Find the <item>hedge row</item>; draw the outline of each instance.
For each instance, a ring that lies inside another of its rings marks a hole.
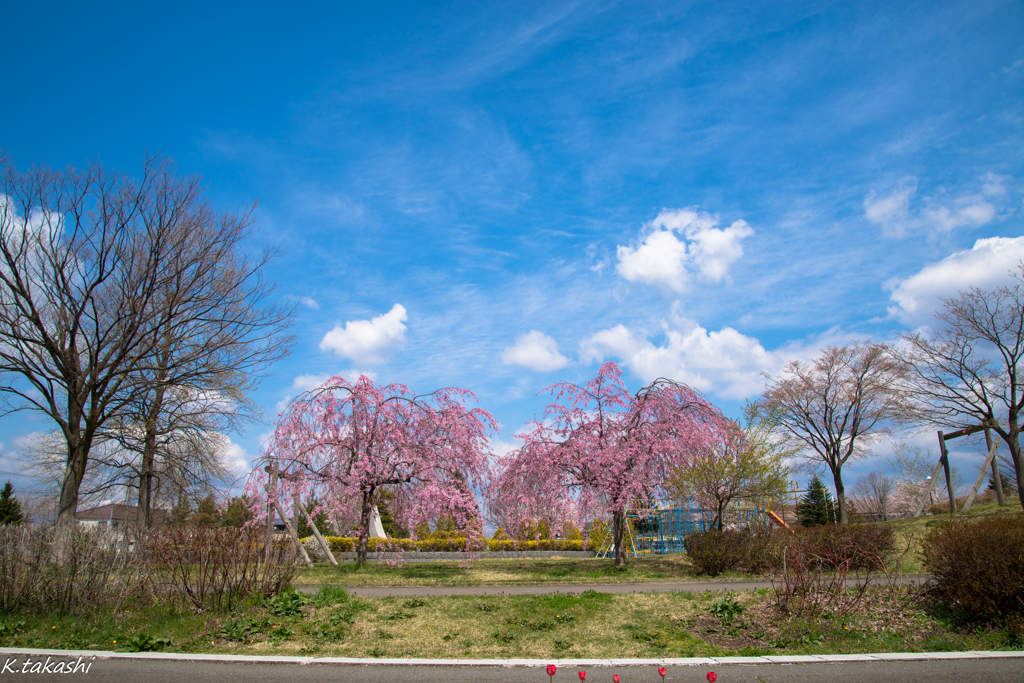
[[[864,524],[844,526],[828,525],[809,528],[798,528],[795,535],[782,530],[758,532],[732,530],[700,532],[686,536],[684,544],[691,562],[700,574],[717,575],[730,570],[741,570],[757,574],[779,571],[784,566],[784,555],[789,563],[800,562],[808,568],[868,570],[879,570],[891,561],[895,553],[892,527],[887,525]]]
[[[577,540],[556,540],[548,539],[525,541],[470,539],[463,537],[428,539],[414,541],[410,539],[386,539],[372,538],[368,539],[368,552],[384,551],[407,552],[411,551],[430,552],[458,552],[467,550],[496,552],[505,551],[583,551],[588,549],[585,541]],[[345,537],[325,537],[333,552],[352,552],[358,548],[358,539]],[[302,541],[316,544],[315,539],[307,538]]]

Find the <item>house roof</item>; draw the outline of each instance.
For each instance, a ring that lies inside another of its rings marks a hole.
[[[111,521],[135,523],[139,512],[139,507],[116,503],[108,504],[85,510],[79,510],[76,514],[76,519],[86,521]],[[155,509],[153,513],[155,519],[160,520],[168,515],[165,510]]]
[[[76,513],[76,519],[83,520],[100,520],[125,521],[133,522],[137,520],[138,510],[137,506],[130,506],[123,504],[108,504],[85,510],[81,510]]]

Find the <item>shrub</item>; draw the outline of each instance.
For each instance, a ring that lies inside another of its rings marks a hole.
[[[151,571],[138,549],[137,531],[133,528],[123,531],[108,529],[85,530],[77,527],[61,532],[51,528],[13,526],[0,526],[0,613],[23,609],[63,613],[91,611],[99,607],[110,607],[116,611],[128,597],[142,592],[149,582]],[[60,533],[66,534],[62,543],[58,543]]]
[[[796,539],[807,559],[827,568],[855,570],[883,570],[896,553],[893,538],[894,532],[891,526],[883,524],[861,524],[845,526],[827,525],[802,529],[797,532]]]
[[[498,540],[487,541],[487,550],[494,552],[527,551],[543,550],[552,551],[582,551],[586,549],[586,544],[582,539],[570,540],[541,539],[528,541]]]
[[[781,577],[775,588],[779,606],[790,614],[816,617],[826,613],[842,617],[853,613],[864,598],[868,585],[866,581],[849,591],[847,581],[851,570],[883,571],[888,577],[888,563],[895,554],[892,528],[887,525],[867,525],[845,526],[826,525],[798,531],[786,544],[785,561]]]
[[[932,597],[951,608],[960,622],[997,623],[1024,618],[1024,518],[1017,516],[984,518],[974,522],[951,520],[931,529],[923,542],[924,565],[934,578],[934,583],[929,589]]]
[[[717,575],[729,570],[742,569],[750,573],[762,574],[780,569],[783,563],[783,548],[791,536],[772,530],[762,531],[726,529],[722,531],[713,530],[690,534],[684,540],[684,546],[692,563],[700,574]]]
[[[171,589],[167,595],[170,600],[183,600],[196,609],[230,611],[245,597],[267,597],[277,594],[290,581],[296,570],[291,542],[277,542],[268,553],[264,552],[264,530],[255,527],[235,528],[205,528],[169,526],[148,531],[146,538],[146,549],[152,566],[161,568]]]
[[[692,533],[686,536],[683,542],[689,558],[698,573],[716,576],[726,571],[739,568],[744,559],[747,542],[746,536],[748,532],[727,529],[722,531],[709,531]]]

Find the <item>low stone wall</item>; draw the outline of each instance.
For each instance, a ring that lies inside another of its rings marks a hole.
[[[457,552],[426,552],[411,551],[402,553],[384,552],[379,557],[374,553],[368,553],[368,561],[383,560],[400,560],[404,562],[418,562],[440,560],[464,560],[470,557],[483,560],[503,559],[548,558],[554,557],[567,558],[582,558],[593,557],[595,553],[591,551],[505,551],[493,552],[485,551],[473,553]],[[335,558],[339,560],[355,560],[357,554],[353,552],[334,552]]]

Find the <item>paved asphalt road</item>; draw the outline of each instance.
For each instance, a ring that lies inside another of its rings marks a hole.
[[[14,674],[14,680],[66,681],[83,677],[92,683],[127,683],[137,681],[148,683],[235,683],[321,683],[343,681],[357,683],[408,683],[428,681],[442,683],[548,683],[548,677],[540,667],[526,668],[427,666],[369,666],[226,663],[115,659],[93,661],[87,674]],[[708,670],[716,671],[718,683],[810,683],[814,682],[845,683],[893,682],[906,683],[943,683],[961,681],[972,683],[1021,683],[1024,679],[1024,658],[914,661],[747,665],[669,667],[666,683],[704,683]],[[620,673],[623,683],[662,683],[655,667],[589,667],[587,683],[610,683],[613,673]],[[555,683],[577,683],[576,669],[560,668],[555,677]],[[0,674],[0,679],[9,674],[10,670]]]
[[[350,594],[359,597],[421,597],[463,595],[473,596],[490,595],[578,594],[590,589],[605,593],[646,593],[679,591],[692,592],[721,591],[744,591],[773,587],[770,581],[723,581],[684,581],[602,584],[526,585],[439,587],[345,587]],[[908,575],[903,577],[904,586],[925,582],[930,577],[922,575]],[[303,586],[296,589],[304,594],[315,594],[320,586]],[[872,577],[872,583],[885,579]],[[850,582],[857,582],[861,577],[854,577]]]

